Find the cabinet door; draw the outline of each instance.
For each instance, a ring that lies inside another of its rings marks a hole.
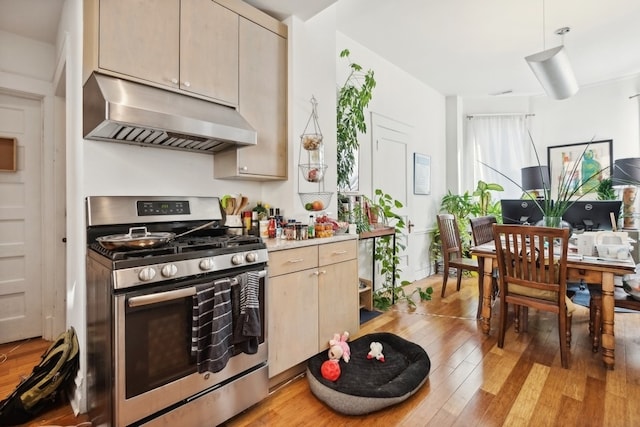
[[[309,269],[297,272],[269,278],[267,285],[268,290],[267,309],[268,329],[269,377],[273,377],[302,362],[317,353],[318,341],[317,325],[318,321],[318,294],[317,290],[318,282],[317,269]]]
[[[238,156],[238,167],[241,174],[259,175],[286,178],[287,174],[287,45],[286,39],[244,18],[240,18],[240,56],[239,111],[258,132],[258,145],[237,150]]]
[[[139,78],[170,87],[178,87],[179,77],[179,32],[180,0],[102,0],[100,4],[99,33],[99,67],[104,69]]]
[[[210,0],[190,0],[182,2],[181,16],[180,53],[180,85],[181,89],[219,100],[234,106],[238,105],[238,37],[239,15]]]
[[[318,295],[319,301],[319,316],[318,347],[319,351],[328,348],[328,341],[337,333],[347,331],[354,336],[359,330],[358,264],[356,259],[319,267]]]

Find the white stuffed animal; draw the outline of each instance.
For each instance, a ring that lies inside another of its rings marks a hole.
[[[367,356],[367,359],[375,359],[382,362],[385,362],[384,356],[382,352],[383,351],[383,347],[381,343],[379,342],[371,342],[370,347],[370,351]]]

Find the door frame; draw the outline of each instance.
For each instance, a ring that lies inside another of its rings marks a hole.
[[[26,76],[0,72],[0,81],[4,81],[0,91],[7,95],[40,101],[42,112],[42,160],[41,192],[40,196],[41,208],[40,221],[43,235],[41,242],[42,259],[41,270],[41,309],[42,314],[41,323],[42,339],[52,340],[66,328],[66,278],[65,271],[66,257],[64,249],[60,253],[59,240],[56,235],[56,230],[64,219],[59,217],[60,205],[66,206],[65,188],[59,188],[60,177],[65,175],[64,162],[56,162],[60,145],[64,146],[64,119],[57,121],[54,87],[52,82],[47,82]],[[54,212],[53,222],[44,212]],[[52,282],[46,280],[46,278],[53,278]],[[61,265],[60,255],[63,259]]]

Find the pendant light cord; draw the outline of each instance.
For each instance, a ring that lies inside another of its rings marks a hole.
[[[542,13],[543,41],[543,51],[546,50],[546,30],[545,11],[545,0],[542,0]]]

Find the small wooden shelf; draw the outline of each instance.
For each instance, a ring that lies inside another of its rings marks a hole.
[[[360,278],[359,281],[359,307],[371,311],[373,310],[373,303],[372,286],[371,281],[366,279]]]
[[[0,137],[0,171],[13,172],[17,171],[17,167],[16,163],[17,157],[16,153],[17,149],[17,140],[14,138],[4,137]]]

